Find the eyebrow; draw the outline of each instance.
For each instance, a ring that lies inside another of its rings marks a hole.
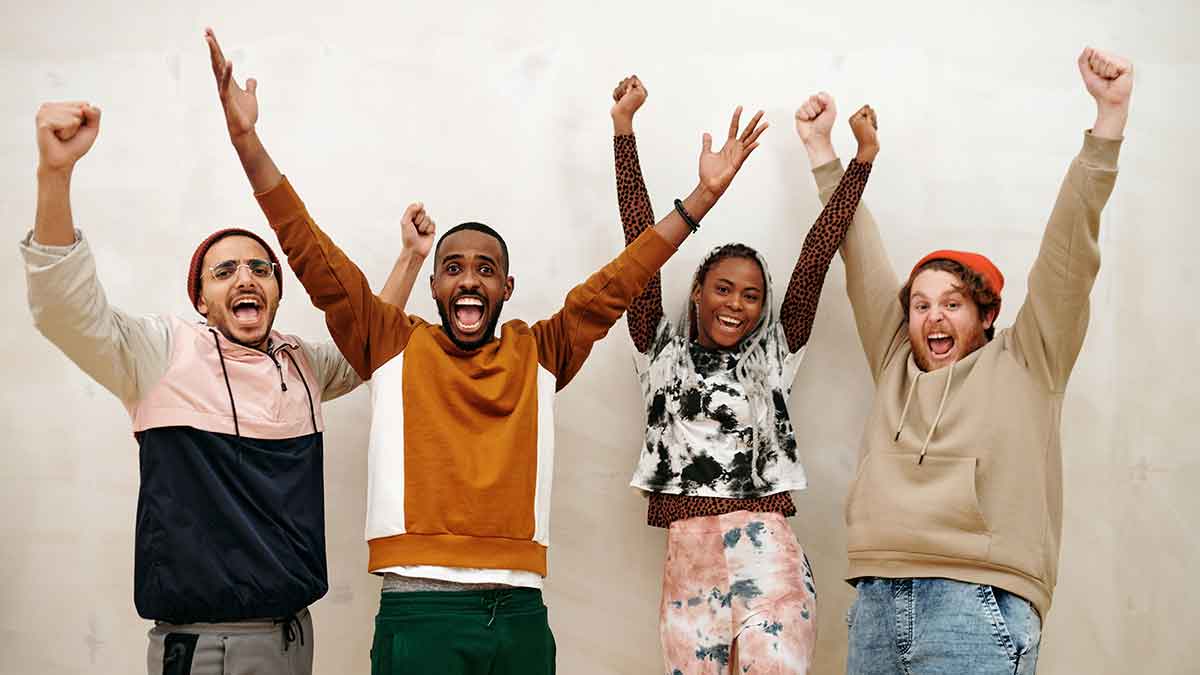
[[[717,280],[719,282],[723,282],[731,286],[735,286],[736,288],[736,283],[729,279],[720,276]],[[742,291],[751,291],[762,292],[758,287],[751,285],[747,285]]]
[[[441,264],[454,260],[462,260],[466,259],[466,255],[461,253],[447,253],[442,259]],[[482,260],[498,267],[498,263],[490,256],[486,254],[477,254],[476,257]]]

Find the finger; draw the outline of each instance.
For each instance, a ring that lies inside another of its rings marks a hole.
[[[764,122],[761,126],[756,129],[753,133],[746,138],[745,143],[752,145],[757,145],[757,140],[766,129],[769,128],[769,123]]]
[[[227,93],[230,84],[233,80],[232,74],[233,68],[233,61],[226,61],[224,70],[219,81],[219,89],[223,97]]]
[[[748,142],[749,137],[755,130],[760,121],[763,116],[764,112],[760,110],[756,112],[756,113],[747,124],[746,128],[741,135],[741,140],[744,142]]]
[[[815,97],[820,106],[820,110],[822,111],[833,104],[833,97],[828,93],[824,91],[820,91]]]
[[[87,105],[83,110],[84,125],[90,127],[99,127],[101,112],[100,108],[89,105]]]
[[[759,145],[758,143],[753,143],[745,149],[744,153],[738,163],[739,167],[750,155]]]
[[[256,91],[257,85],[256,79],[252,78],[248,78],[246,81],[246,90],[250,95],[254,96]]]
[[[710,153],[712,145],[712,138],[709,133],[705,132],[702,137],[702,153]]]
[[[738,105],[733,114],[728,134],[728,139],[734,139],[737,135],[740,124],[740,116],[742,112],[742,106]]]
[[[206,28],[205,35],[210,54],[210,59],[214,75],[219,78],[223,70],[225,58],[214,32],[211,28]]]
[[[406,208],[402,215],[401,220],[402,224],[412,224],[416,216],[420,209],[419,203],[411,203]]]

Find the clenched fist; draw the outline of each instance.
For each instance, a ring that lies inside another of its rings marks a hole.
[[[869,105],[865,105],[850,117],[849,123],[858,144],[856,159],[861,162],[868,163],[873,162],[879,151],[879,145],[877,133],[878,125],[875,111]]]
[[[100,109],[85,102],[49,102],[41,105],[35,117],[36,122],[40,169],[54,171],[69,171],[81,157],[89,151],[97,137],[101,113]]]
[[[436,225],[426,212],[424,205],[420,202],[414,202],[407,207],[401,219],[402,235],[402,241],[404,248],[422,257],[427,257],[432,249],[436,232]]]
[[[795,123],[797,132],[803,142],[807,143],[818,138],[829,139],[837,112],[833,96],[823,91],[809,97],[795,112]]]

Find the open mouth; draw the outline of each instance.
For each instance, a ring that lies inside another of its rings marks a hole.
[[[717,326],[726,332],[731,333],[735,333],[739,332],[744,323],[744,319],[739,319],[725,315],[717,314]]]
[[[231,306],[232,312],[237,324],[247,326],[254,325],[258,323],[262,314],[263,308],[263,304],[257,297],[251,296],[244,296],[234,300]]]
[[[472,334],[479,331],[482,327],[484,316],[484,302],[480,298],[473,296],[462,296],[453,303],[452,310],[454,321],[459,332],[466,334]]]
[[[926,337],[927,343],[931,353],[936,357],[944,357],[950,353],[954,346],[954,338],[944,333],[932,333]]]

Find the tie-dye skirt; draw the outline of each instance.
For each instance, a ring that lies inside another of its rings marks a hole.
[[[739,673],[753,675],[807,673],[816,641],[816,595],[810,564],[789,525],[781,514],[740,511],[716,516],[692,518],[670,524],[664,576],[660,628],[666,674],[678,675]]]

